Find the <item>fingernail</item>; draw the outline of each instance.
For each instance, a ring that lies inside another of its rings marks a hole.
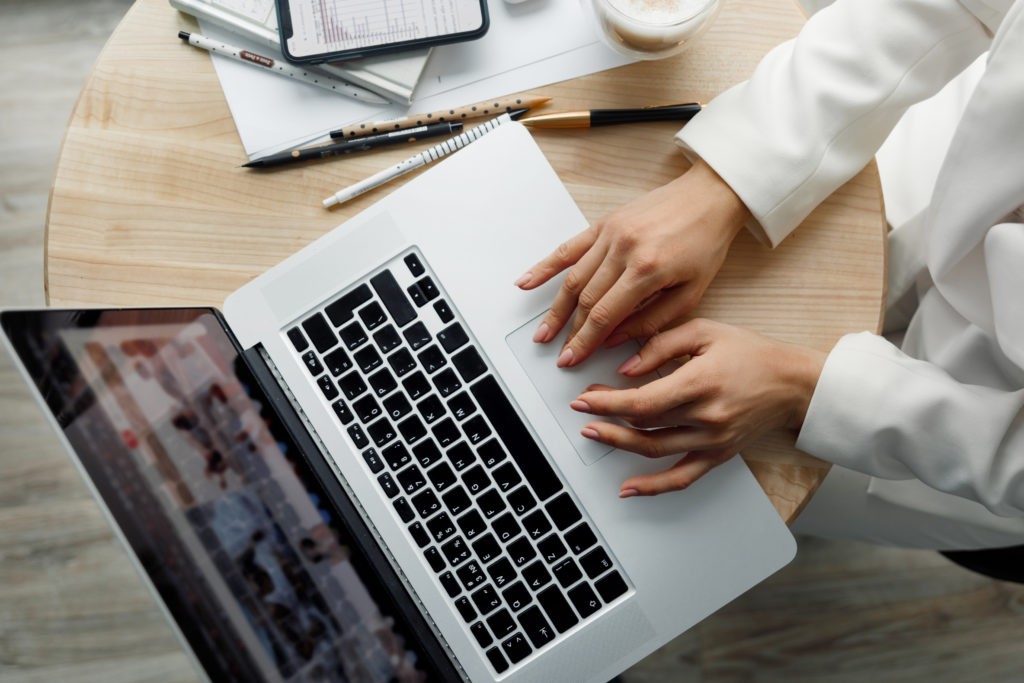
[[[589,413],[591,409],[588,403],[584,401],[577,399],[570,403],[570,407],[575,410],[579,412],[584,412]]]
[[[533,337],[533,342],[546,342],[549,334],[550,328],[546,322],[542,322],[537,329]]]
[[[614,334],[607,339],[605,343],[605,348],[612,348],[621,344],[628,340],[629,336],[623,332],[619,332]]]
[[[599,439],[600,435],[594,428],[586,427],[581,430],[581,435],[587,438],[596,440]]]
[[[631,488],[624,488],[619,492],[619,497],[623,499],[639,495],[639,491],[635,489]]]
[[[565,367],[571,364],[574,358],[574,354],[572,349],[567,347],[562,351],[557,360],[557,367]]]
[[[628,359],[617,369],[617,373],[621,374],[625,374],[634,368],[639,364],[641,360],[639,355],[633,355]]]
[[[531,281],[533,276],[531,272],[527,272],[522,275],[514,282],[514,286],[521,287],[525,285]]]

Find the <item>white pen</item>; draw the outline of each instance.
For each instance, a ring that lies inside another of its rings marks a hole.
[[[220,54],[240,62],[264,68],[269,72],[330,90],[339,94],[372,104],[390,104],[387,100],[370,91],[324,74],[289,64],[283,60],[269,57],[213,40],[199,34],[179,31],[178,37],[194,46],[216,54]]]
[[[512,121],[510,113],[506,113],[447,140],[393,166],[339,191],[323,201],[325,209],[346,202],[366,192],[455,151],[478,139],[485,134],[495,129],[502,124]],[[519,115],[526,110],[520,110]]]

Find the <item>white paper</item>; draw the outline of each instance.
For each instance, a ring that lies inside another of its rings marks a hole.
[[[213,61],[246,152],[250,159],[327,137],[328,131],[358,122],[383,120],[486,100],[626,64],[632,62],[601,44],[578,0],[530,0],[514,5],[499,0],[488,3],[492,23],[486,36],[476,41],[435,47],[409,107],[369,105],[311,86],[291,81],[214,54]],[[200,20],[203,35],[250,48],[229,32]],[[259,46],[250,46],[259,54]]]

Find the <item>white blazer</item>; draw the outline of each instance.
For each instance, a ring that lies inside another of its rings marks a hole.
[[[964,515],[1024,517],[1024,220],[1019,210],[1024,204],[1024,0],[840,0],[812,17],[797,38],[770,51],[750,79],[717,97],[676,136],[688,157],[703,157],[743,199],[755,217],[749,228],[764,242],[775,247],[827,196],[861,169],[871,158],[909,106],[932,95],[988,49],[984,70],[957,126],[926,209],[890,236],[889,302],[914,304],[901,349],[868,332],[844,336],[829,355],[796,446],[827,461],[886,480],[908,480],[905,489],[881,486],[891,498],[924,510],[963,509]],[[1024,533],[1024,519],[1006,521]]]

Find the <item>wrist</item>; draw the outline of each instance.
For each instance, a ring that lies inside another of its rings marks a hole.
[[[805,419],[817,384],[823,370],[827,354],[812,348],[790,345],[790,358],[786,365],[788,371],[787,376],[787,383],[790,388],[790,402],[789,419],[786,424],[787,428],[797,432],[802,428]]]
[[[692,183],[691,191],[696,192],[696,196],[707,197],[717,213],[713,224],[722,229],[724,238],[731,242],[750,218],[752,214],[740,197],[732,189],[703,159],[698,159],[695,164],[682,176]]]

